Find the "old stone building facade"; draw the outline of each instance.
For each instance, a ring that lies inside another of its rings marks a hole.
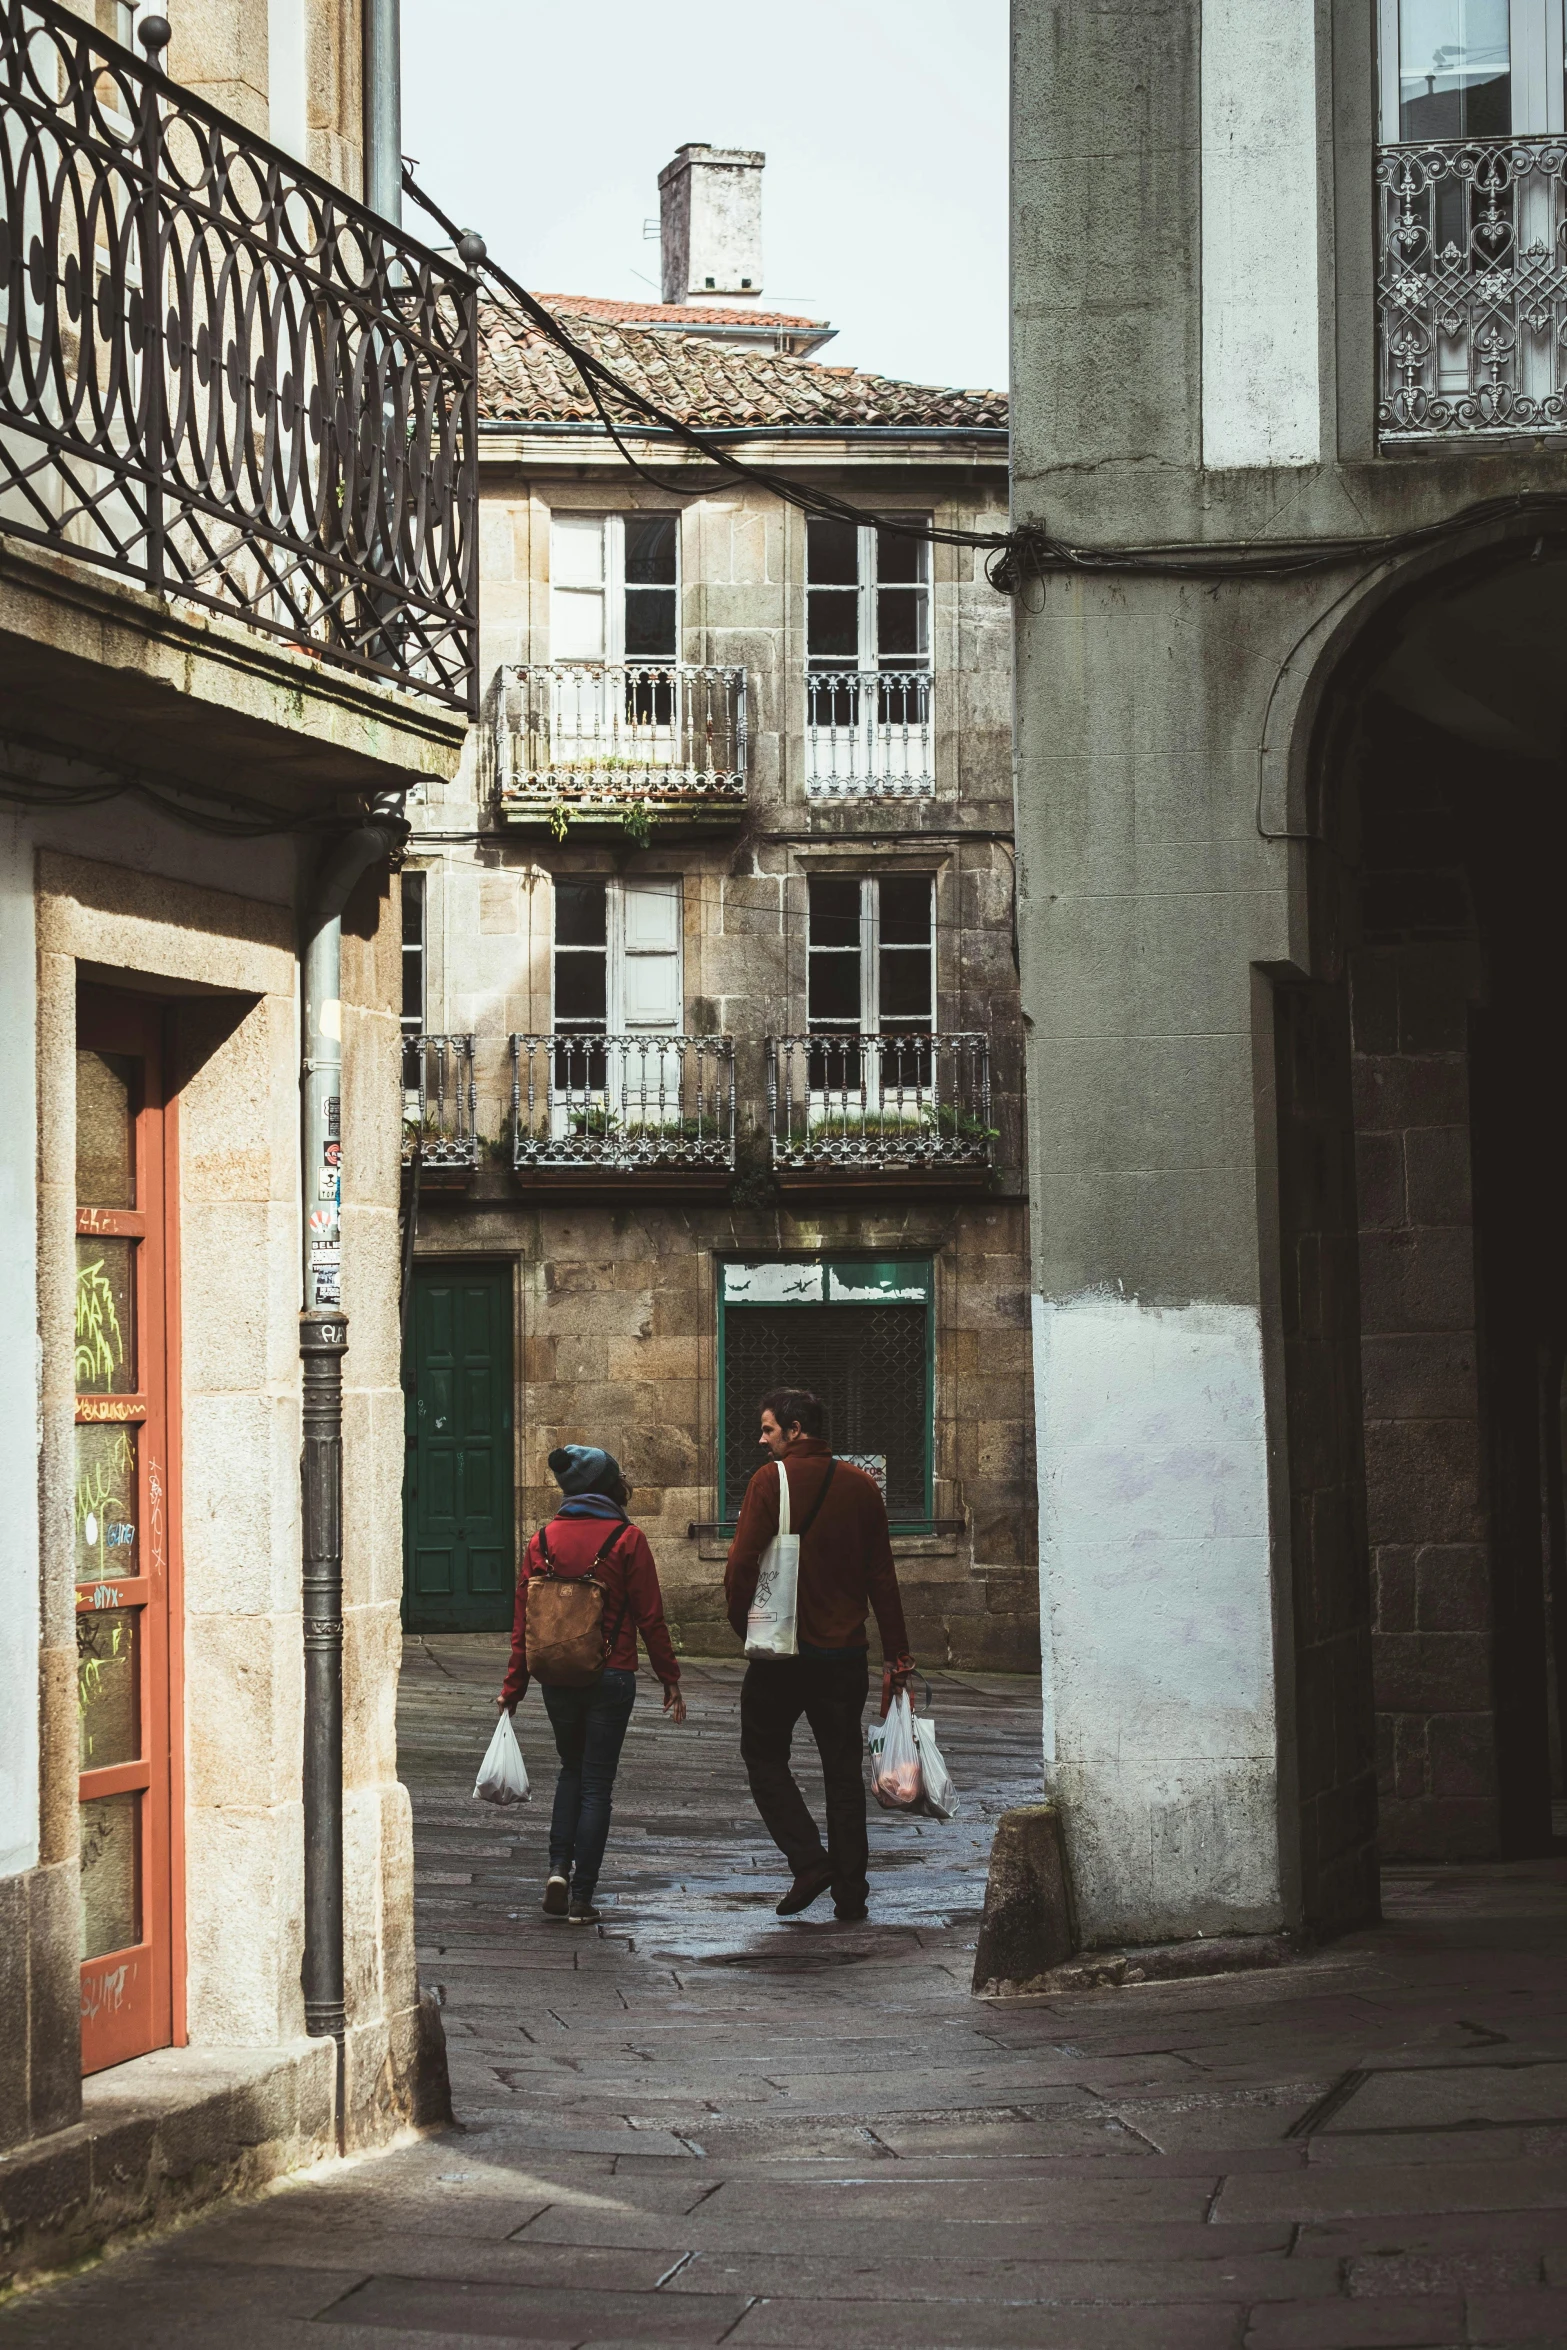
[[[403,879],[410,1142],[422,1119],[408,1378],[407,1623],[430,1626],[508,1622],[515,1546],[552,1508],[547,1452],[564,1439],[602,1442],[621,1457],[657,1555],[675,1635],[690,1653],[734,1653],[721,1605],[722,1559],[756,1450],[757,1399],[780,1380],[814,1386],[828,1399],[832,1440],[883,1476],[918,1657],[1026,1669],[1035,1658],[1020,1037],[1013,926],[1009,613],[973,549],[902,535],[896,523],[994,531],[1005,513],[1006,411],[997,395],[925,390],[813,361],[827,326],[760,310],[761,264],[739,249],[757,210],[746,192],[709,203],[700,186],[687,204],[681,304],[634,306],[549,297],[561,320],[609,366],[762,466],[885,518],[880,528],[815,518],[649,430],[633,437],[641,478],[613,446],[566,354],[497,306],[482,321],[481,421],[484,720],[458,780],[423,793]],[[669,173],[760,174],[760,156],[694,147]],[[713,260],[691,242],[705,217],[718,222]]]
[[[1086,1931],[1095,1941],[1281,1924],[1326,1931],[1375,1914],[1378,1860],[1559,1852],[1567,1578],[1562,1499],[1563,1274],[1554,1198],[1560,1154],[1554,894],[1560,867],[1567,392],[1560,327],[1564,20],[1557,0],[1460,10],[1401,0],[1128,6],[1109,17],[1027,3],[1019,10],[1014,97],[1014,521],[1094,553],[1095,573],[1050,555],[1017,604],[1021,939],[1031,1037],[1033,1248],[1050,1785],[1062,1800]]]
[[[375,2143],[428,2107],[433,2065],[413,1958],[409,1805],[397,1778],[393,1712],[401,1635],[396,854],[410,785],[455,771],[469,718],[474,283],[360,200],[376,165],[396,171],[395,80],[381,0],[175,9],[132,50],[133,9],[20,0],[0,12],[0,96],[8,231],[0,290],[0,1037],[10,1110],[0,1148],[0,1332],[7,1529],[0,1559],[0,2257],[5,2273],[60,2263],[128,2226],[339,2147]]]

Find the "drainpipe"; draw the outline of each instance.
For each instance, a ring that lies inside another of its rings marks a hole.
[[[395,225],[401,223],[400,0],[362,0],[362,52],[364,199],[367,207]]]
[[[328,849],[309,886],[304,917],[302,1084],[304,1310],[300,1318],[303,1397],[302,1500],[302,1591],[304,1678],[304,1953],[302,1973],[307,2034],[336,2041],[336,2112],[339,2149],[345,2140],[345,2038],[342,1737],[342,1363],[349,1337],[341,1296],[341,914],[353,886],[370,868],[398,851],[408,836],[401,789],[374,794],[365,819]]]

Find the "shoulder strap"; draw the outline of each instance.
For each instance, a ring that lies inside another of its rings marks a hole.
[[[826,1473],[816,1498],[799,1530],[799,1536],[802,1541],[813,1525],[823,1505],[837,1465],[836,1457],[830,1457]]]
[[[776,1463],[779,1487],[778,1504],[778,1534],[786,1538],[791,1532],[791,1497],[785,1462],[781,1459]]]
[[[537,1539],[546,1574],[553,1575],[555,1571],[555,1563],[547,1542],[547,1524],[539,1529]]]
[[[589,1574],[603,1561],[618,1542],[622,1534],[630,1525],[629,1518],[622,1518],[614,1527],[596,1554],[589,1570]]]
[[[629,1574],[623,1581],[621,1601],[612,1625],[605,1638],[605,1659],[612,1657],[629,1604]],[[601,1547],[593,1562],[594,1569],[607,1557],[631,1524],[630,1518],[622,1518]]]

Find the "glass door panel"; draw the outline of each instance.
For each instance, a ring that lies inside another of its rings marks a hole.
[[[77,1625],[82,1927],[81,1994],[83,2071],[92,2072],[170,2042],[173,2034],[172,1819],[169,1644],[171,1510],[168,1501],[167,1177],[160,1010],[151,1002],[83,988],[78,1005],[75,1344],[76,1417],[73,1498]]]

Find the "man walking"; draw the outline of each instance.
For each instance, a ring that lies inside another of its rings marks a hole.
[[[789,1477],[790,1524],[800,1532],[796,1657],[750,1660],[741,1693],[741,1748],[753,1798],[764,1823],[790,1865],[794,1882],[775,1908],[780,1918],[799,1914],[831,1886],[837,1918],[852,1923],[867,1916],[868,1842],[860,1731],[868,1687],[866,1616],[873,1606],[884,1651],[882,1713],[913,1672],[883,1499],[873,1478],[829,1453],[822,1402],[808,1391],[783,1389],[770,1394],[761,1403],[761,1443],[769,1457],[749,1483],[726,1568],[726,1604],[731,1625],[743,1640],[763,1554],[779,1529],[779,1478]],[[793,1731],[803,1713],[821,1754],[827,1813],[826,1846],[789,1767]]]

